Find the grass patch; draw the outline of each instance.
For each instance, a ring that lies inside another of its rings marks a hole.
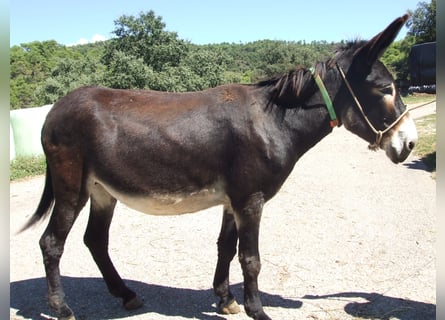
[[[406,96],[407,97],[402,97],[402,99],[404,102],[404,103],[409,105],[427,102],[431,101],[436,99],[436,94],[416,93],[415,94],[411,94]]]
[[[414,149],[414,153],[418,155],[424,162],[432,173],[436,171],[436,114],[432,114],[415,120],[419,138],[416,146]]]
[[[10,164],[10,181],[12,181],[23,178],[32,176],[41,175],[45,173],[46,169],[46,160],[44,155],[39,156],[30,156],[28,157],[20,156],[14,159]]]

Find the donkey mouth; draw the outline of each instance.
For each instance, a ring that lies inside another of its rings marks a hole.
[[[407,159],[411,152],[411,150],[407,148],[404,148],[400,151],[397,150],[393,148],[390,148],[386,149],[386,154],[391,161],[396,164],[403,162]]]
[[[417,143],[418,139],[418,136],[415,124],[411,117],[409,115],[404,118],[397,130],[393,132],[392,136],[385,142],[382,148],[386,151],[386,155],[390,158],[393,163],[399,163],[405,161],[412,151]]]
[[[408,137],[404,137],[404,139],[401,139],[400,135],[397,135],[385,146],[383,148],[388,156],[392,162],[396,163],[400,163],[406,160],[411,153],[415,146],[417,142],[417,133],[412,135],[411,135],[409,139],[405,139]]]

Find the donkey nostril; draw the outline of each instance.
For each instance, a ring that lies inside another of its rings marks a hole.
[[[410,141],[408,144],[408,146],[409,150],[413,150],[413,149],[415,146],[415,142],[414,141]]]

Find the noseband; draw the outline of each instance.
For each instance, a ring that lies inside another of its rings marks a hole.
[[[365,113],[342,69],[336,62],[336,65],[351,95],[355,102],[355,104],[370,128],[374,132],[376,136],[375,143],[368,145],[369,149],[373,150],[377,150],[380,146],[384,134],[385,134],[400,122],[403,117],[408,113],[408,108],[390,125],[382,131],[378,130],[374,127]],[[319,75],[315,73],[315,69],[311,67],[311,72],[324,100],[329,113],[331,119],[330,124],[332,128],[338,126],[338,122],[333,106],[332,102],[326,89]]]

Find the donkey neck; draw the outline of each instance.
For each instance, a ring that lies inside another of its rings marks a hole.
[[[294,148],[294,152],[296,156],[295,161],[299,159],[306,152],[313,147],[325,137],[333,131],[333,129],[330,125],[330,120],[329,115],[325,107],[321,105],[316,106],[318,107],[302,108],[294,111],[292,110],[285,115],[284,122],[288,128],[290,135],[291,135]]]
[[[279,126],[283,128],[283,133],[291,137],[296,160],[326,136],[332,132],[331,119],[326,104],[310,70],[303,69],[299,69],[277,78],[271,79],[260,83],[266,91],[267,106],[266,109],[273,113]],[[334,101],[334,108],[338,118],[341,111],[336,100],[337,93],[341,85],[341,80],[337,70],[332,63],[317,63],[314,72],[321,78],[332,101]]]

